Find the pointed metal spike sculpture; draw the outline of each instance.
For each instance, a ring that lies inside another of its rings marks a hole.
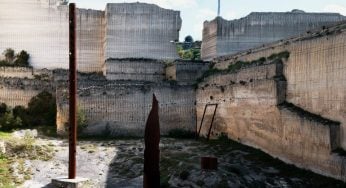
[[[158,102],[155,96],[153,94],[152,108],[148,117],[146,124],[145,131],[145,135],[144,139],[145,143],[144,158],[144,178],[143,187],[146,188],[156,188],[160,187],[160,174],[159,167],[160,151],[159,149],[160,135],[159,117],[158,112]]]

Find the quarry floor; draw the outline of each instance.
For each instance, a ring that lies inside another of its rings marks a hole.
[[[161,152],[161,159],[160,166],[162,187],[280,187],[346,187],[342,182],[299,169],[275,159],[262,152],[226,139],[222,139],[210,141],[203,140],[185,139],[161,138],[160,148]],[[144,143],[143,139],[116,139],[107,141],[91,140],[78,141],[77,160],[77,175],[81,177],[90,178],[87,187],[142,187],[143,175],[143,161]],[[49,146],[54,153],[53,158],[47,161],[35,160],[25,160],[25,168],[31,170],[31,179],[26,181],[20,186],[25,188],[46,187],[51,187],[50,183],[52,178],[61,177],[67,177],[68,151],[68,143],[66,139],[38,138],[34,144]],[[217,171],[200,171],[200,156],[214,156],[218,158],[219,167]]]

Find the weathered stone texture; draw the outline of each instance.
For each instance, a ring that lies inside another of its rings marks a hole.
[[[284,75],[287,80],[287,96],[286,100],[308,111],[336,121],[341,122],[341,146],[346,149],[346,99],[345,95],[346,91],[346,76],[345,72],[346,68],[346,46],[346,24],[344,23],[333,27],[328,28],[322,31],[286,40],[263,47],[251,49],[252,53],[241,53],[231,56],[227,56],[216,59],[216,67],[222,69],[226,67],[233,62],[238,60],[249,61],[263,57],[286,50],[290,52],[290,58],[284,64]]]
[[[120,3],[118,4],[107,4],[106,11],[106,29],[105,58],[141,58],[164,59],[177,59],[178,57],[175,45],[171,41],[179,40],[179,31],[181,27],[181,23],[180,12],[161,8],[155,5],[142,3]]]
[[[111,58],[126,58],[130,57],[162,59],[174,59],[178,58],[177,52],[174,43],[169,42],[179,39],[179,31],[181,27],[181,23],[180,12],[161,8],[155,5],[140,3],[121,3],[119,4],[108,4],[105,11],[100,11],[88,9],[77,9],[76,17],[77,23],[77,58],[78,70],[84,72],[105,72],[104,64],[106,59]],[[0,50],[1,52],[8,48],[12,48],[18,52],[25,49],[30,55],[30,63],[36,69],[46,68],[51,69],[62,68],[67,70],[68,66],[69,37],[68,8],[66,5],[59,5],[58,0],[51,1],[19,0],[0,2],[0,25],[5,26],[0,31]]]
[[[32,79],[33,77],[33,70],[32,68],[20,67],[0,67],[0,77],[15,78],[13,77],[22,78],[27,78]]]
[[[346,100],[344,96],[346,89],[346,78],[344,72],[346,65],[345,57],[346,31],[345,23],[315,33],[307,34],[301,37],[297,37],[250,50],[251,53],[244,52],[231,56],[222,57],[215,59],[215,68],[224,69],[237,61],[251,61],[286,50],[290,52],[290,57],[282,63],[283,68],[280,72],[280,67],[273,64],[246,68],[234,74],[220,74],[206,78],[199,86],[197,93],[197,123],[200,124],[204,109],[206,104],[219,104],[216,113],[212,131],[213,137],[225,132],[231,138],[240,142],[259,148],[272,155],[295,165],[312,170],[318,173],[346,181],[345,166],[345,158],[332,151],[338,148],[345,148],[345,134]],[[214,108],[208,106],[201,133],[206,136],[210,123]],[[289,103],[296,107],[291,109]]]
[[[185,61],[177,61],[171,64],[167,64],[166,69],[166,75],[165,75],[167,80],[173,80],[183,84],[194,84],[198,78],[202,76],[203,72],[207,71],[208,70],[209,62],[197,62],[191,61],[193,62],[188,61],[184,62]]]
[[[126,82],[120,83],[108,81],[106,85],[101,84],[97,86],[93,85],[89,87],[84,86],[78,88],[79,98],[79,106],[85,112],[88,122],[88,126],[83,133],[93,135],[109,135],[113,136],[122,135],[127,135],[143,136],[145,123],[147,117],[151,108],[151,98],[153,93],[156,95],[160,103],[159,113],[160,115],[160,124],[161,134],[167,134],[169,130],[177,128],[193,131],[195,124],[195,92],[192,86],[180,87],[182,86],[173,87],[166,85],[162,85],[143,83],[134,83]],[[59,133],[64,131],[64,125],[67,121],[68,113],[68,105],[67,100],[58,96],[67,96],[67,90],[63,87],[57,89],[58,118],[57,123]]]
[[[255,47],[260,46],[264,44],[300,34],[303,34],[309,30],[318,29],[338,22],[346,19],[346,17],[339,14],[329,13],[313,13],[291,12],[284,12],[280,13],[270,12],[264,13],[254,12],[243,18],[236,20],[227,21],[220,17],[216,18],[209,22],[207,21],[204,23],[202,49],[202,59],[209,60],[220,56],[233,54]]]
[[[8,48],[12,48],[16,51],[25,50],[31,55],[30,62],[35,68],[68,68],[68,11],[66,6],[56,6],[55,1],[49,4],[49,1],[23,0],[7,0],[0,3],[0,25],[2,26],[0,32],[0,50],[1,52]]]
[[[6,103],[7,105],[11,107],[20,106],[27,106],[31,98],[35,96],[39,93],[43,91],[53,92],[53,87],[49,81],[36,80],[32,79],[12,78],[4,78],[0,77],[0,103]]]
[[[331,155],[332,151],[341,145],[338,142],[340,130],[340,126],[338,122],[326,120],[320,120],[311,115],[306,115],[285,105],[286,83],[285,79],[277,79],[283,77],[280,64],[270,64],[245,69],[233,74],[223,74],[210,77],[200,84],[197,93],[197,125],[200,126],[204,110],[207,104],[218,104],[212,129],[211,130],[211,136],[216,137],[223,133],[228,135],[232,139],[240,142],[260,149],[287,162],[292,163],[300,167],[312,170],[321,174],[334,177],[346,181],[346,176],[342,172],[345,165],[342,157],[335,154]],[[213,106],[208,106],[202,124],[201,135],[206,136],[208,133],[215,107]]]
[[[77,9],[77,17],[76,21],[77,25],[76,32],[77,30],[77,56],[78,70],[84,72],[104,72],[104,49],[105,27],[105,18],[104,11],[100,11],[88,9]]]
[[[132,59],[108,59],[106,62],[106,78],[109,80],[140,80],[145,81],[158,82],[162,81],[165,77],[165,62],[163,61],[151,59],[136,59],[138,60]]]

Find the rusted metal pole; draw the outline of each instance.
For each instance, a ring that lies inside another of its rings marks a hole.
[[[77,104],[76,97],[77,89],[76,66],[77,68],[76,61],[76,22],[75,13],[76,7],[74,3],[70,3],[69,6],[69,164],[68,179],[76,179],[76,151],[77,129],[77,117],[76,119]]]
[[[144,139],[145,143],[144,158],[144,170],[143,187],[146,188],[156,188],[160,187],[160,173],[159,169],[160,151],[159,149],[160,135],[159,117],[158,110],[158,102],[156,99],[155,95],[153,95],[152,109],[151,110],[146,123],[145,130],[145,135]]]

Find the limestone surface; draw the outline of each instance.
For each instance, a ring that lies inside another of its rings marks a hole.
[[[290,12],[254,12],[243,18],[228,21],[220,17],[218,17],[211,21],[204,22],[202,46],[201,55],[203,60],[210,60],[216,57],[233,54],[253,48],[267,43],[276,41],[308,32],[311,32],[311,30],[320,29],[336,23],[346,19],[346,17],[339,14],[331,13],[307,13],[299,11],[294,11]]]

